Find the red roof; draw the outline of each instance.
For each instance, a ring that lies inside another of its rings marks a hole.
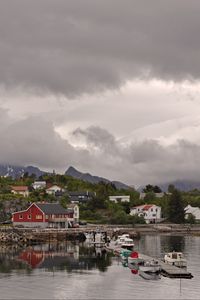
[[[142,210],[147,211],[154,205],[145,205]]]
[[[28,186],[12,186],[12,190],[20,192],[21,191],[28,191]]]
[[[133,209],[140,208],[145,211],[148,210],[150,209],[148,208],[150,208],[155,204],[144,204],[146,205],[141,205],[133,207]]]

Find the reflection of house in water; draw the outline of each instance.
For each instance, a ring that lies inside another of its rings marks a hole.
[[[41,245],[37,246],[29,247],[24,250],[19,254],[18,259],[25,262],[26,263],[32,268],[45,268],[58,267],[64,263],[68,261],[78,260],[79,256],[79,247],[75,244],[73,248],[71,245],[64,244],[66,245],[60,244],[61,245],[55,244],[51,245],[45,244],[47,245]]]
[[[71,272],[74,270],[78,270],[82,272],[84,270],[90,270],[96,268],[103,272],[106,271],[107,267],[111,264],[111,258],[103,251],[98,250],[94,248],[85,248],[84,246],[76,245],[69,243],[65,243],[61,244],[52,244],[40,245],[27,248],[20,253],[17,260],[23,261],[33,269],[36,268],[44,269],[52,271],[61,270],[65,270]]]
[[[37,251],[30,249],[21,252],[18,258],[23,261],[27,263],[31,268],[35,268],[39,266],[44,259],[44,252],[40,251]]]

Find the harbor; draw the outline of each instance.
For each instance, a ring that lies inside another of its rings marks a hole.
[[[164,257],[164,253],[168,252],[172,249],[183,252],[187,259],[187,271],[194,276],[191,280],[183,276],[180,276],[181,271],[173,277],[169,277],[169,272],[166,277],[163,270],[161,273],[150,273],[135,269],[135,267],[130,265],[125,261],[121,259],[119,251],[113,252],[113,244],[111,241],[110,246],[103,245],[101,246],[90,243],[86,240],[82,242],[75,240],[59,242],[55,241],[26,246],[22,247],[17,244],[13,245],[4,245],[0,244],[0,271],[1,281],[0,285],[1,291],[9,299],[14,298],[14,291],[10,288],[13,283],[15,284],[15,291],[20,296],[23,287],[23,299],[28,298],[48,299],[57,298],[62,299],[67,294],[69,298],[90,299],[120,299],[146,299],[148,294],[148,299],[198,299],[200,291],[198,287],[199,261],[199,253],[195,250],[200,248],[200,238],[193,236],[170,236],[166,234],[156,235],[147,234],[140,237],[140,239],[133,239],[135,244],[134,248],[142,259],[160,258]],[[59,286],[59,290],[54,290],[55,284]],[[48,289],[43,290],[43,286],[48,284]],[[170,266],[165,266],[167,268],[172,270]],[[173,268],[174,273],[178,269]],[[81,285],[81,289],[76,288]]]

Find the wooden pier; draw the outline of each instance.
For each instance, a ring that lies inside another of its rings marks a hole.
[[[182,278],[189,279],[193,278],[193,275],[184,268],[180,268],[169,264],[159,259],[156,259],[161,266],[161,274],[166,277],[173,278]],[[143,254],[139,254],[139,258],[140,257],[145,260],[150,260],[155,259],[151,257]]]
[[[161,267],[161,274],[166,277],[173,278],[182,278],[189,279],[193,278],[193,275],[184,268],[180,268],[166,263],[163,261],[159,259],[155,258],[139,253],[139,258],[149,261],[154,259],[157,260]],[[114,246],[109,245],[111,246],[106,246],[106,248],[108,251],[112,251],[115,255],[119,256],[120,254],[120,250],[122,250],[118,247]]]

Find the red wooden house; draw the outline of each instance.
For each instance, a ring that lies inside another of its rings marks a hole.
[[[74,219],[74,211],[71,209],[66,209],[62,207],[59,203],[46,203],[36,202],[38,203],[33,203],[25,210],[20,211],[12,213],[12,217],[13,225],[16,226],[22,225],[25,227],[46,227],[63,228],[67,228],[69,224],[69,223],[73,223]]]

